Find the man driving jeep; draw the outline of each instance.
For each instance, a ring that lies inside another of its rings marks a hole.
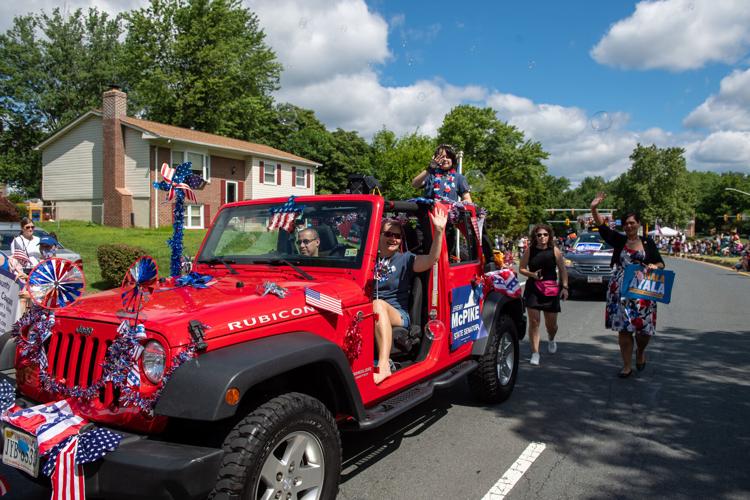
[[[318,257],[320,242],[319,234],[314,228],[307,228],[298,232],[296,242],[300,255],[311,257]]]

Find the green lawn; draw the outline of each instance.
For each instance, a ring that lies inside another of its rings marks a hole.
[[[43,222],[37,225],[49,232],[55,232],[60,241],[68,248],[82,255],[86,280],[86,288],[88,292],[107,290],[111,286],[102,280],[96,254],[98,247],[103,244],[122,243],[143,248],[156,260],[161,276],[169,276],[170,249],[165,241],[172,235],[172,226],[156,229],[134,228],[117,228],[97,225],[80,221]],[[207,230],[184,230],[184,253],[191,256],[195,255]]]

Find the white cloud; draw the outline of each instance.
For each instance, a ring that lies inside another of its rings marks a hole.
[[[734,131],[718,131],[711,134],[703,139],[690,144],[687,147],[689,158],[712,170],[717,169],[729,169],[750,172],[750,132]]]
[[[750,130],[750,69],[746,70],[735,70],[721,81],[719,93],[711,96],[689,114],[683,122],[684,126],[706,128],[713,130]]]
[[[629,17],[615,23],[591,51],[591,56],[599,63],[625,68],[646,69],[660,68],[672,70],[682,70],[699,68],[710,62],[734,63],[741,59],[750,48],[750,9],[746,0],[663,0],[638,2],[634,13]]]
[[[139,8],[147,4],[147,0],[67,0],[63,3],[58,0],[27,0],[23,2],[9,1],[0,2],[0,31],[4,32],[13,25],[13,19],[19,15],[34,14],[40,13],[43,10],[48,13],[52,13],[53,9],[59,7],[62,12],[71,13],[80,8],[85,12],[92,7],[96,7],[99,11],[106,12],[112,15],[136,8]]]
[[[285,68],[282,78],[282,86],[293,87],[317,84],[327,79],[369,71],[370,64],[383,64],[391,55],[387,47],[388,25],[382,17],[370,11],[364,1],[292,0],[250,0],[249,7],[256,13],[267,36],[267,41],[274,50]]]

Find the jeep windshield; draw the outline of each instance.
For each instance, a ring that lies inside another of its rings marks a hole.
[[[370,224],[371,202],[321,201],[298,202],[291,214],[283,211],[284,203],[246,205],[227,208],[221,211],[208,236],[198,259],[200,263],[262,264],[322,267],[360,268],[364,253],[364,248]]]

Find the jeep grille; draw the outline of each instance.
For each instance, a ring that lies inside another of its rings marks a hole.
[[[69,387],[78,386],[85,388],[102,377],[102,365],[111,340],[103,340],[92,335],[85,335],[60,331],[55,331],[51,337],[47,353],[48,361],[48,373],[57,381]],[[112,384],[107,384],[99,392],[99,401],[106,405],[117,401],[119,395],[113,394]],[[100,325],[97,329],[102,330]]]

